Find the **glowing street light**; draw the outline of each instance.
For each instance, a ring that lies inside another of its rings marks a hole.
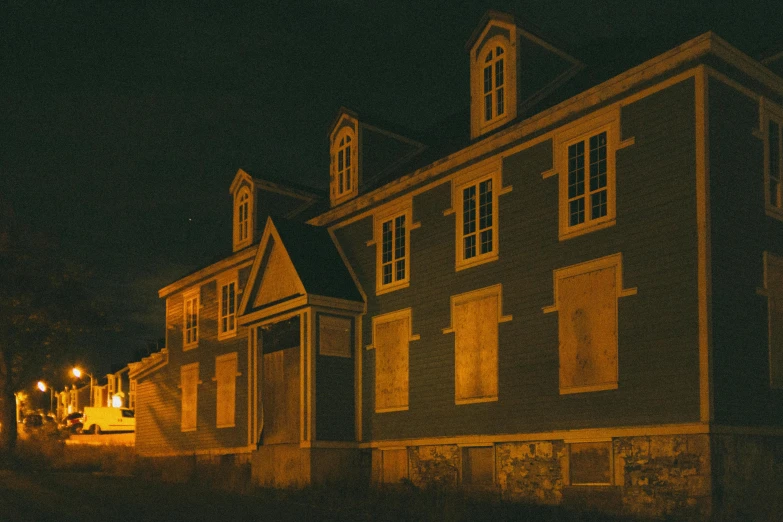
[[[72,368],[72,374],[78,379],[85,375],[89,376],[90,380],[90,406],[93,406],[93,377],[90,373],[84,372],[77,367]]]
[[[48,388],[50,392],[50,408],[49,410],[50,414],[53,413],[53,388],[49,387],[42,381],[38,381],[37,386],[38,389],[42,392],[46,392]]]

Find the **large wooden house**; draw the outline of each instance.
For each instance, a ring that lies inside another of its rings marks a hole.
[[[238,172],[230,187],[234,211],[232,254],[165,287],[167,350],[130,367],[137,384],[137,449],[144,456],[232,454],[251,463],[255,480],[267,484],[303,484],[343,479],[498,488],[511,497],[554,503],[578,497],[636,513],[707,512],[740,496],[749,482],[765,488],[783,446],[783,83],[780,60],[756,61],[710,32],[625,70],[590,68],[502,13],[488,12],[469,41],[471,105],[465,139],[408,136],[342,108],[330,128],[329,194]]]

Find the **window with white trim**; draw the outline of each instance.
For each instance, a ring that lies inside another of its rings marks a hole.
[[[505,64],[504,55],[505,51],[502,46],[496,45],[489,49],[484,58],[483,73],[484,119],[485,122],[490,122],[497,118],[502,117],[505,112],[505,91],[504,78]]]
[[[622,289],[622,257],[620,253],[602,258],[554,270],[554,289],[555,305],[543,308],[545,313],[557,311],[558,315],[559,369],[560,394],[566,394],[614,389],[618,388],[618,321],[617,298],[636,294],[636,288]]]
[[[218,307],[219,311],[218,326],[218,338],[221,339],[231,337],[236,334],[236,318],[237,296],[237,281],[235,276],[233,279],[223,281],[220,286]]]
[[[237,352],[234,352],[216,357],[215,368],[216,393],[217,397],[216,420],[216,428],[235,427],[236,396],[236,379],[239,375],[237,370],[238,364]]]
[[[783,256],[778,256],[768,252],[764,252],[764,293],[767,297],[768,303],[768,338],[770,387],[783,390]]]
[[[354,129],[349,126],[344,126],[336,135],[332,144],[331,158],[332,170],[332,203],[337,203],[357,193],[358,176],[357,164],[358,156],[357,141]]]
[[[444,213],[456,212],[456,269],[460,270],[468,267],[497,259],[499,250],[499,233],[498,196],[510,191],[511,187],[501,187],[500,166],[493,164],[459,177],[454,183],[454,191],[452,196],[453,208]]]
[[[184,323],[183,328],[183,348],[186,349],[196,347],[198,343],[199,327],[200,287],[186,292],[183,296]]]
[[[555,137],[554,156],[554,169],[542,175],[546,178],[557,174],[559,178],[559,238],[563,240],[596,230],[614,225],[616,218],[616,165],[615,156],[617,151],[634,143],[633,138],[619,142],[620,112],[618,108],[610,108],[582,119],[560,130]]]
[[[768,214],[783,219],[783,113],[767,111],[767,124],[765,144],[765,205]]]
[[[197,401],[199,378],[199,362],[181,366],[181,380],[180,384],[181,392],[181,431],[195,431],[197,427]]]
[[[410,308],[377,316],[372,319],[373,344],[367,348],[375,350],[375,413],[408,410],[409,370],[409,345],[410,341],[418,340],[420,336],[412,334],[412,312]]]
[[[252,243],[253,235],[253,201],[250,187],[244,186],[235,194],[234,207],[234,249],[235,251]]]
[[[376,244],[376,295],[377,295],[408,286],[410,279],[410,231],[418,227],[419,223],[412,223],[412,214],[410,201],[402,209],[398,206],[390,211],[386,211],[376,215],[374,222],[374,239],[367,244]]]
[[[457,295],[451,297],[451,326],[443,330],[444,334],[455,333],[455,404],[465,404],[494,401],[498,400],[498,367],[499,323],[510,321],[512,316],[502,316],[502,288],[500,284],[489,287]]]

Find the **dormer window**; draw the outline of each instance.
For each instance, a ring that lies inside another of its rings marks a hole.
[[[351,192],[352,188],[353,167],[352,164],[352,136],[350,132],[342,133],[337,147],[336,158],[337,198]]]
[[[343,113],[339,118],[330,136],[331,144],[331,155],[330,198],[333,206],[340,204],[358,194],[359,176],[359,148],[358,121],[351,115]]]
[[[247,240],[249,229],[249,195],[247,190],[243,190],[240,195],[237,207],[237,215],[238,241],[241,242]]]
[[[506,25],[501,22],[493,22],[487,25],[473,44],[471,50],[471,137],[476,138],[505,124],[517,116],[517,63],[516,28],[512,25]]]
[[[494,49],[489,49],[484,60],[483,79],[484,107],[484,122],[490,122],[496,118],[503,116],[505,112],[504,73],[504,49],[500,46],[495,46]]]
[[[242,186],[235,195],[234,206],[234,243],[234,252],[251,244],[253,239],[253,200],[251,196],[251,189],[247,186]]]

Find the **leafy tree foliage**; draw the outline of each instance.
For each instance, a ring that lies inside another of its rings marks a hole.
[[[86,274],[77,266],[69,263],[57,254],[52,243],[19,223],[10,205],[0,200],[0,444],[0,452],[13,449],[17,438],[15,392],[30,386],[43,376],[57,374],[56,369],[64,366],[65,356],[77,346],[76,340],[90,329],[99,325],[99,317],[86,296],[85,287]]]

